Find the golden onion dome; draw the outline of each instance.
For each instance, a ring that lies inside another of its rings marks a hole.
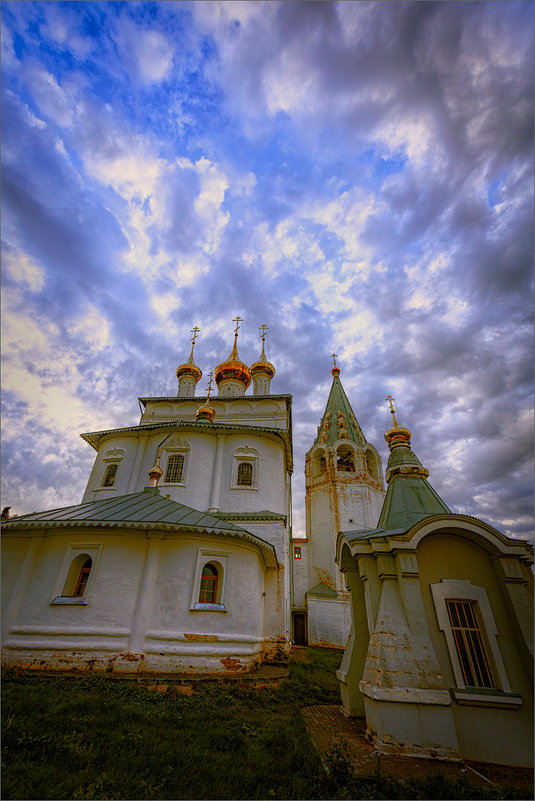
[[[264,349],[264,341],[262,344],[262,350],[261,354],[259,358],[255,363],[251,365],[250,371],[253,376],[264,373],[268,375],[270,379],[274,376],[276,371],[273,365],[267,360]]]
[[[237,333],[236,335],[233,350],[227,359],[217,366],[214,372],[214,379],[217,385],[226,380],[232,380],[241,382],[247,388],[251,382],[251,373],[247,365],[239,359],[237,348]]]
[[[209,384],[207,390],[207,395],[205,404],[197,409],[196,414],[196,421],[204,421],[213,422],[215,416],[215,412],[214,408],[210,406],[210,400],[212,388],[213,373],[209,373]]]
[[[202,378],[202,372],[198,366],[194,363],[193,354],[195,339],[192,343],[191,353],[187,362],[177,367],[176,372],[177,379],[184,377],[191,377],[197,382]]]
[[[198,408],[196,412],[196,420],[201,421],[205,420],[211,422],[213,422],[215,415],[215,409],[207,404]]]
[[[176,375],[179,380],[182,377],[192,377],[196,382],[200,380],[202,376],[202,372],[198,366],[192,363],[185,363],[176,368]]]

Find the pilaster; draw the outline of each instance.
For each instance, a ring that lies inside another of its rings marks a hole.
[[[8,603],[3,619],[2,625],[5,638],[14,624],[22,601],[27,591],[31,575],[37,562],[44,538],[44,532],[36,535],[32,536]]]
[[[148,626],[153,603],[158,567],[161,543],[164,538],[164,534],[148,534],[147,547],[142,577],[137,599],[128,646],[129,654],[138,654],[143,651],[145,636]],[[121,664],[120,670],[135,670],[138,666],[128,660],[125,665]]]
[[[218,434],[212,476],[210,495],[210,505],[208,511],[210,513],[216,513],[219,511],[220,499],[220,493],[222,473],[223,456],[225,441],[225,434]]]

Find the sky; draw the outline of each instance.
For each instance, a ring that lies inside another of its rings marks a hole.
[[[529,540],[533,532],[533,2],[4,2],[2,16],[2,503],[18,514],[80,503],[95,455],[79,433],[138,424],[138,397],[177,395],[175,368],[189,356],[192,327],[201,328],[194,355],[203,372],[198,394],[205,394],[209,372],[230,354],[236,314],[244,318],[238,341],[239,356],[250,365],[260,356],[260,325],[269,326],[265,349],[276,370],[271,392],[293,394],[294,472],[294,535],[304,535],[304,456],[314,441],[331,385],[332,352],[336,353],[344,387],[367,440],[378,448],[386,468],[388,453],[383,436],[392,423],[385,397],[395,397],[398,421],[412,430],[412,449],[430,472],[430,483],[454,512],[476,516],[509,535]]]

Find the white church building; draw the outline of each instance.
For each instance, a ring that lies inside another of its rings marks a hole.
[[[264,353],[265,326],[260,357],[250,368],[240,360],[237,349],[238,317],[232,352],[213,372],[218,394],[211,398],[211,380],[207,397],[194,397],[202,373],[194,362],[195,328],[189,360],[177,368],[178,396],[140,398],[142,412],[139,425],[81,435],[97,454],[81,505],[11,518],[3,524],[2,628],[4,664],[33,668],[200,672],[245,670],[290,648],[290,485],[292,469],[291,396],[269,394],[275,369]]]

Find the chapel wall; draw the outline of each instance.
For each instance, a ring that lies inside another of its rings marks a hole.
[[[439,628],[430,586],[445,580],[465,580],[478,587],[484,587],[498,632],[497,644],[504,666],[511,692],[522,695],[522,706],[514,709],[505,709],[495,705],[465,705],[452,698],[452,710],[461,752],[465,758],[514,765],[532,765],[533,741],[532,723],[533,693],[513,632],[517,623],[504,600],[504,585],[500,586],[491,558],[483,546],[452,534],[434,534],[423,539],[418,546],[418,561],[420,572],[420,580],[430,634],[447,687],[455,688],[456,682],[444,633]],[[501,738],[496,738],[495,733],[499,729]],[[496,667],[491,664],[496,679]]]

